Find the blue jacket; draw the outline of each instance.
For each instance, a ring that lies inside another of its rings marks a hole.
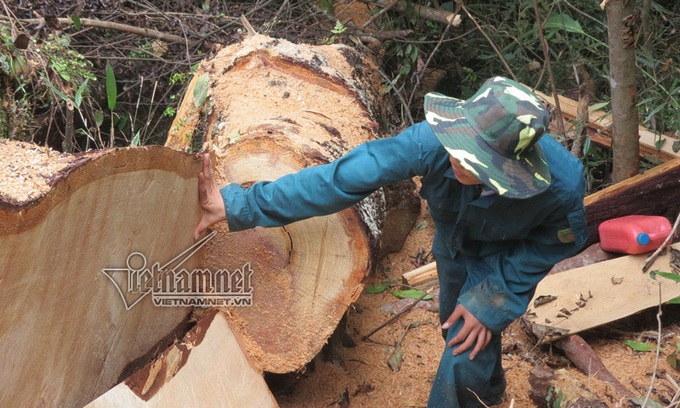
[[[237,231],[259,226],[270,227],[280,226],[306,218],[330,214],[352,206],[382,186],[417,176],[422,177],[420,194],[426,201],[436,229],[433,253],[446,251],[455,262],[437,265],[439,273],[468,273],[468,284],[458,300],[491,331],[498,333],[525,311],[538,283],[555,263],[577,253],[586,242],[587,234],[583,203],[585,184],[582,164],[551,137],[546,134],[539,142],[545,153],[552,175],[551,185],[545,192],[527,199],[510,199],[494,194],[481,193],[480,186],[462,185],[455,179],[447,153],[425,121],[410,127],[396,136],[367,142],[357,147],[332,163],[303,169],[296,173],[283,176],[275,181],[260,181],[246,189],[234,183],[221,189],[230,230]],[[471,269],[482,272],[470,275]]]

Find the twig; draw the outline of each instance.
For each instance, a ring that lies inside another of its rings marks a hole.
[[[250,23],[245,15],[241,15],[240,20],[242,24],[246,29],[248,33],[249,36],[252,36],[257,35],[257,32]]]
[[[467,15],[487,41],[493,49],[496,54],[497,55],[510,76],[511,76],[514,81],[518,80],[502,55],[500,51],[490,38],[478,23],[462,2],[460,4],[462,9]]]
[[[534,6],[536,22],[537,24],[539,37],[541,42],[545,60],[546,67],[548,72],[550,84],[555,102],[555,106],[557,114],[557,124],[558,130],[561,136],[566,136],[563,120],[562,112],[556,88],[551,63],[548,44],[544,36],[543,28],[538,5],[537,0],[533,0]]]
[[[361,338],[366,341],[374,334],[385,327],[399,319],[403,315],[410,310],[419,302],[425,298],[429,293],[430,291],[428,290],[421,295],[417,300],[405,307],[399,312],[394,316],[370,332]]]
[[[650,399],[653,388],[654,383],[656,379],[656,375],[658,367],[660,352],[662,337],[662,324],[661,320],[662,312],[662,301],[661,286],[659,283],[658,288],[659,298],[658,311],[656,316],[658,324],[658,333],[656,353],[654,368],[652,373],[652,377],[650,385],[647,394],[641,408],[646,408]]]
[[[375,0],[374,3],[384,7],[392,7],[401,12],[414,10],[419,16],[431,21],[433,21],[445,24],[451,24],[455,27],[459,26],[461,22],[460,15],[439,9],[435,9],[402,0],[389,1],[391,0]]]
[[[678,215],[671,230],[669,234],[659,248],[647,258],[645,260],[645,264],[642,269],[643,273],[647,271],[653,264],[658,257],[666,248],[675,235],[677,230],[680,223],[680,212]]]
[[[166,33],[146,28],[137,27],[126,24],[112,22],[85,18],[80,19],[80,24],[83,26],[102,28],[126,32],[146,37],[162,40],[171,43],[187,41],[184,37]],[[44,18],[37,18],[35,19],[20,19],[19,21],[30,24],[39,24],[44,23]],[[69,26],[74,24],[73,20],[69,18],[57,18],[57,20],[61,25]],[[197,40],[188,40],[188,43],[192,45],[198,42]],[[0,16],[0,20],[8,20],[7,16]]]
[[[375,14],[360,27],[361,30],[365,30],[366,28],[367,27],[397,4],[396,0],[388,5],[384,6],[380,11]]]
[[[422,78],[425,74],[426,69],[447,35],[452,25],[453,24],[447,24],[446,27],[439,40],[432,52],[430,54],[421,71],[416,73],[416,83],[409,97],[407,106],[410,107],[417,90],[419,88]]]

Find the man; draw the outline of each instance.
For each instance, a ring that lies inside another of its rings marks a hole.
[[[524,313],[538,283],[555,263],[579,252],[587,238],[583,204],[585,189],[582,164],[551,137],[542,137],[549,123],[549,114],[536,97],[520,84],[499,76],[485,82],[474,96],[465,101],[434,93],[425,96],[426,121],[413,125],[396,136],[364,143],[332,163],[304,169],[271,182],[259,182],[246,189],[233,183],[219,191],[213,182],[209,158],[204,155],[204,168],[199,177],[199,194],[204,215],[196,229],[196,237],[212,223],[227,219],[231,232],[259,226],[279,226],[305,218],[332,213],[351,206],[382,186],[416,176],[421,176],[421,195],[426,201],[436,228],[432,251],[437,262],[440,285],[440,317],[446,345],[429,397],[429,407],[475,407],[502,403],[506,384],[501,363],[501,332],[514,320]]]

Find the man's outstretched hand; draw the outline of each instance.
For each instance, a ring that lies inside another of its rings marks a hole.
[[[205,153],[202,157],[203,163],[203,170],[198,174],[199,181],[198,185],[199,201],[202,211],[202,216],[200,221],[195,230],[194,236],[196,240],[207,227],[217,222],[226,220],[226,214],[223,200],[213,176],[211,161],[209,154]]]
[[[464,324],[460,331],[449,341],[448,346],[452,347],[457,344],[461,344],[453,350],[453,354],[457,355],[462,353],[474,346],[474,348],[470,354],[470,360],[474,359],[480,351],[488,345],[492,337],[492,332],[487,328],[471,313],[461,304],[458,304],[452,314],[442,326],[442,328],[446,329],[453,326],[460,318],[464,319]]]

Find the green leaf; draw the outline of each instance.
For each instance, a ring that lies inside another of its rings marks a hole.
[[[666,304],[680,304],[680,297],[675,297],[666,302]]]
[[[140,144],[140,131],[138,131],[133,138],[131,142],[131,146],[139,146]]]
[[[655,280],[657,275],[674,281],[676,282],[680,282],[680,275],[674,274],[674,273],[658,271],[659,270],[655,270],[650,272],[650,277]]]
[[[81,21],[79,16],[72,16],[71,19],[73,21],[75,29],[78,30],[82,29],[81,28]]]
[[[596,111],[601,110],[611,103],[608,101],[604,102],[597,103],[592,105],[588,107],[589,112],[593,112]]]
[[[369,286],[365,288],[365,292],[369,294],[375,294],[384,292],[388,286],[395,282],[395,280],[388,280],[390,281],[385,281],[378,284],[372,285]]]
[[[644,342],[629,340],[627,340],[623,343],[627,346],[636,351],[645,352],[650,351],[654,349],[654,346]]]
[[[544,30],[553,32],[564,29],[568,32],[583,34],[585,34],[579,22],[575,20],[571,17],[569,15],[556,13],[551,15],[544,23]]]
[[[117,99],[117,88],[115,75],[113,69],[107,61],[106,68],[106,87],[108,107],[112,112],[115,108]]]
[[[649,407],[650,408],[664,408],[662,405],[655,401],[651,399],[647,401],[647,404],[645,408]],[[633,398],[629,400],[637,406],[643,407],[641,406],[645,403],[645,398],[639,397],[637,398]]]
[[[87,88],[88,83],[89,79],[85,79],[85,80],[79,87],[74,96],[74,104],[76,108],[79,108],[82,102],[83,96],[84,93]]]
[[[409,290],[396,291],[392,291],[393,295],[399,298],[406,298],[419,299],[425,293],[421,290],[415,289],[407,289]],[[429,300],[434,297],[430,294],[424,296],[422,300]]]
[[[97,127],[101,127],[101,124],[102,126],[104,120],[104,116],[103,111],[99,110],[94,112],[95,124],[96,122]]]
[[[194,88],[193,97],[193,102],[196,107],[200,107],[205,101],[207,97],[209,84],[209,74],[205,73],[199,77]]]
[[[59,90],[47,77],[42,74],[40,74],[41,79],[42,79],[44,84],[45,84],[58,96],[65,101],[71,100],[70,99],[70,98]]]

